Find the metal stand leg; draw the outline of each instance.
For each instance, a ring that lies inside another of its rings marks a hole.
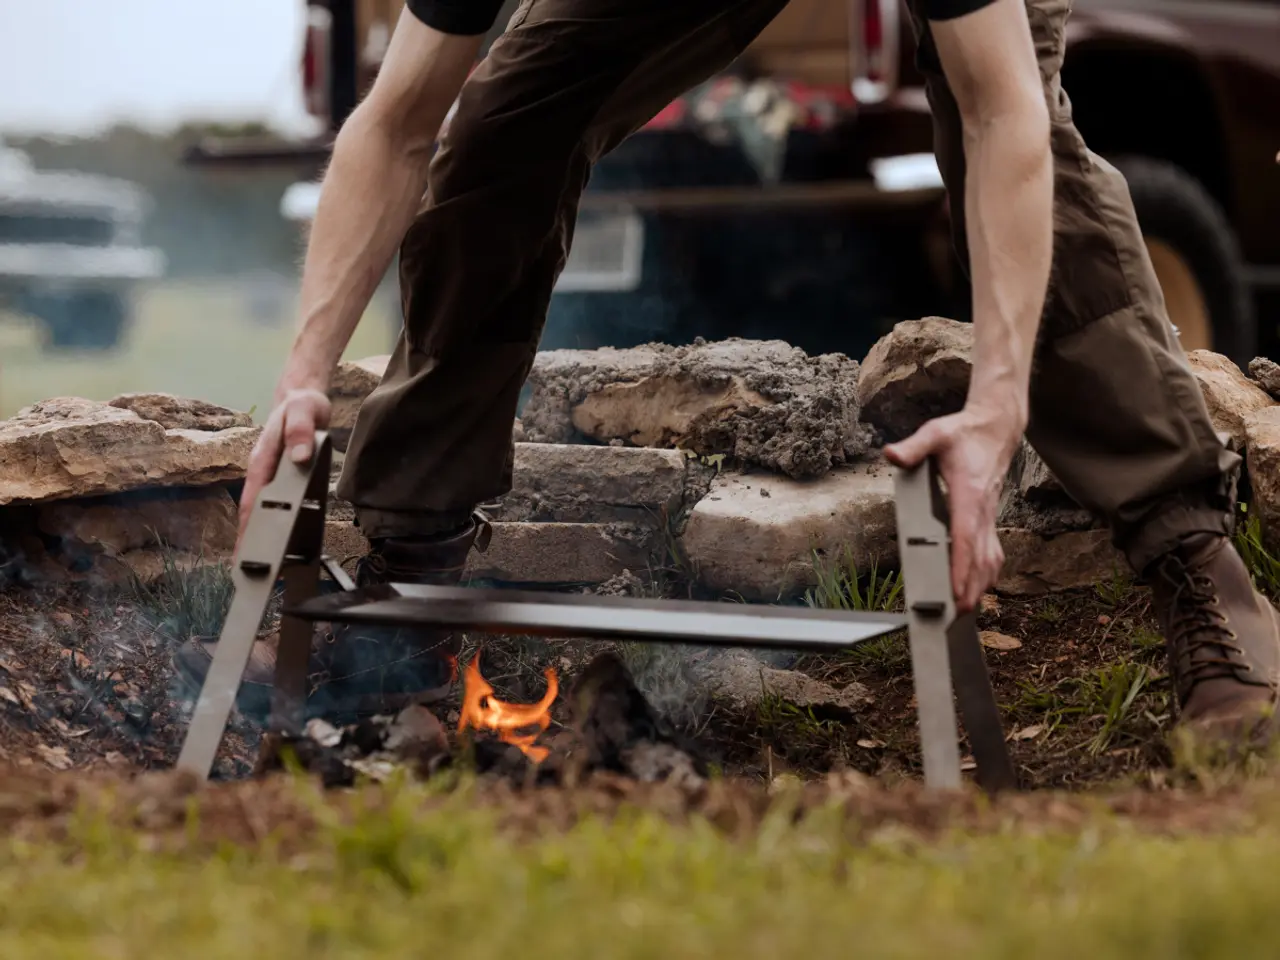
[[[331,453],[328,434],[319,433],[314,461],[304,467],[282,461],[274,480],[266,486],[252,512],[232,572],[234,596],[205,680],[176,766],[207,779],[222,738],[260,626],[282,567],[290,566],[286,589],[302,599],[316,595]],[[273,703],[273,726],[300,723],[306,696],[306,666],[312,626],[289,617],[283,622]]]
[[[979,783],[989,791],[1017,787],[1016,775],[1006,747],[998,707],[990,683],[973,615],[957,616],[951,581],[947,506],[941,490],[935,465],[931,462],[913,471],[899,471],[896,477],[896,509],[902,573],[905,581],[911,654],[917,704],[925,780],[930,789],[955,790],[962,782],[955,698],[958,699],[974,752]]]

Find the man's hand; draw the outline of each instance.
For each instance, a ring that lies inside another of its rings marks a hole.
[[[252,453],[240,502],[240,520],[237,554],[244,535],[249,516],[263,488],[272,481],[286,449],[290,460],[296,464],[306,464],[315,455],[315,431],[328,427],[332,407],[326,393],[313,389],[292,389],[284,392],[268,419]]]
[[[969,406],[959,413],[932,420],[905,441],[884,448],[888,460],[899,467],[912,468],[924,462],[929,455],[935,457],[946,485],[950,509],[952,585],[959,613],[967,613],[977,608],[983,594],[997,582],[1005,559],[997,534],[996,517],[1000,493],[1022,429],[1005,411],[987,411]]]

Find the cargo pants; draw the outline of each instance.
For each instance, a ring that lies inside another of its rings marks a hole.
[[[405,324],[383,381],[361,408],[338,493],[356,506],[359,525],[368,537],[426,535],[459,526],[477,505],[507,493],[512,481],[512,425],[521,389],[533,362],[555,281],[567,258],[579,204],[592,164],[680,94],[732,63],[785,5],[787,0],[525,0],[461,93],[457,112],[430,167],[427,196],[401,248],[400,277]],[[1238,459],[1214,433],[1202,395],[1174,336],[1122,174],[1088,150],[1075,127],[1060,77],[1070,0],[1026,0],[1050,113],[1056,189],[1054,261],[1030,392],[1029,440],[1072,497],[1108,520],[1117,544],[1139,572],[1189,533],[1229,531]],[[952,202],[957,253],[966,262],[963,194],[965,169],[960,115],[941,71],[927,25],[916,19],[920,60],[934,114],[935,148]]]

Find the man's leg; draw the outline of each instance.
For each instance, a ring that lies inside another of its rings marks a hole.
[[[356,506],[360,525],[369,538],[426,534],[465,522],[475,505],[510,489],[512,461],[511,431],[518,397],[536,350],[555,281],[567,255],[579,198],[592,162],[686,89],[726,66],[785,4],[785,0],[689,0],[675,5],[640,0],[528,0],[462,91],[458,110],[431,169],[428,198],[401,251],[401,281],[406,322],[384,381],[363,405],[352,437],[339,493]]]
[[[1170,324],[1123,175],[1087,148],[1073,122],[1070,102],[1060,80],[1070,0],[1026,0],[1050,111],[1055,173],[1054,261],[1030,393],[1031,418],[1027,437],[1073,498],[1106,518],[1134,569],[1149,580],[1169,642],[1185,718],[1223,719],[1247,705],[1273,704],[1280,670],[1280,640],[1272,607],[1256,595],[1229,539],[1238,456],[1228,451],[1212,428],[1203,397]],[[963,198],[965,170],[961,120],[926,26],[917,19],[921,63],[934,116],[936,153],[950,194],[956,246],[967,263]]]
[[[473,517],[475,506],[510,490],[513,456],[512,429],[518,397],[534,358],[553,287],[568,255],[581,194],[593,163],[678,95],[730,63],[785,5],[786,0],[689,0],[671,5],[645,0],[526,0],[460,95],[458,109],[430,170],[427,198],[401,249],[401,283],[405,323],[384,381],[363,405],[350,442],[339,495],[352,502],[371,549],[356,574],[362,586],[382,582],[457,583],[483,525]],[[340,630],[319,665],[331,678],[315,699],[332,713],[387,709],[403,697],[422,701],[447,691],[460,639],[441,632]]]

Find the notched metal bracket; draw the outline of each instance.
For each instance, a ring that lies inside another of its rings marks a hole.
[[[700,643],[813,650],[844,649],[908,626],[926,782],[930,788],[956,789],[962,782],[956,700],[972,745],[980,785],[992,790],[1017,786],[973,617],[957,617],[951,588],[946,503],[933,465],[895,475],[901,566],[906,586],[906,615],[675,601],[658,601],[397,584],[359,589],[338,563],[321,555],[332,450],[327,434],[320,433],[313,462],[302,467],[284,462],[252,511],[238,560],[233,568],[234,598],[178,761],[179,767],[208,777],[260,625],[279,577],[284,579],[284,604],[270,723],[272,731],[300,732],[305,714],[308,659],[314,621],[446,626],[504,633],[627,638],[644,642]],[[328,574],[342,592],[319,595],[321,571]]]

